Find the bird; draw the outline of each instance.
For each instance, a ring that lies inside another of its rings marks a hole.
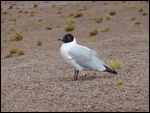
[[[116,74],[118,73],[103,62],[105,61],[103,61],[96,56],[98,54],[95,51],[85,46],[84,46],[77,44],[76,39],[71,33],[68,33],[64,35],[62,39],[58,39],[58,41],[62,41],[63,42],[60,48],[60,51],[61,55],[66,63],[70,65],[74,68],[75,72],[74,70],[74,75],[73,77],[75,82],[78,78],[78,75],[79,71],[86,70],[96,71],[107,72],[114,74]]]

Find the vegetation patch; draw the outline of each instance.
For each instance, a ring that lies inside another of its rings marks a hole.
[[[98,23],[102,23],[103,19],[104,18],[94,18],[95,22]]]
[[[90,36],[94,36],[98,34],[98,30],[96,29],[94,29],[90,31],[89,34]]]
[[[23,39],[22,33],[20,31],[16,31],[16,33],[14,35],[10,36],[10,40],[13,41],[19,41]]]
[[[75,29],[74,25],[70,24],[67,24],[64,29],[66,30],[64,31],[70,32],[68,31],[73,31]]]

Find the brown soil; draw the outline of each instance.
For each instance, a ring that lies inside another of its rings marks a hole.
[[[67,111],[132,111],[149,112],[149,54],[149,2],[142,1],[128,2],[53,2],[29,2],[25,1],[11,2],[2,1],[1,4],[1,80],[1,111],[5,112],[20,111]],[[57,38],[62,38],[67,32],[63,31],[70,13],[83,8],[85,5],[88,9],[83,11],[83,16],[79,18],[74,18],[75,22],[74,24],[75,30],[70,32],[76,37],[78,43],[87,46],[93,50],[97,51],[98,57],[106,62],[118,58],[122,63],[122,70],[117,70],[118,74],[114,75],[108,73],[89,71],[81,71],[79,74],[79,78],[77,81],[73,81],[74,70],[63,61],[59,51],[61,43],[57,41]],[[17,56],[10,58],[3,59],[9,52],[10,49],[16,46],[23,49],[25,55]],[[19,30],[22,34],[24,40],[18,41],[10,41],[10,36]],[[113,10],[116,10],[116,15],[112,16],[112,20],[106,20],[106,14]],[[99,33],[93,37],[89,36],[89,32],[93,29],[97,29]],[[103,18],[102,23],[96,23],[93,19],[97,17]],[[44,29],[47,24],[53,24],[53,29],[51,30]],[[125,83],[121,86],[117,86],[116,82],[121,79]],[[110,30],[106,32],[100,32],[103,27],[109,27]],[[42,42],[42,46],[37,46],[36,42],[39,38]],[[58,7],[62,7],[62,13],[58,14],[57,15]],[[12,9],[7,9],[11,4],[15,4]],[[135,17],[136,20],[130,21],[130,17]],[[37,21],[41,19],[40,26],[37,25]],[[38,3],[38,7],[33,7],[34,3]],[[138,12],[139,8],[143,8],[143,12]],[[142,13],[147,13],[147,15],[143,17]],[[2,14],[6,10],[8,14]],[[56,7],[51,7],[53,3]],[[135,24],[135,22],[140,22],[140,24]],[[16,22],[12,21],[14,18]]]

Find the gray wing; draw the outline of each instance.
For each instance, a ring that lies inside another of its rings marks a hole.
[[[79,46],[79,45],[70,49],[72,50],[68,52],[70,53],[69,54],[73,60],[75,60],[76,63],[85,69],[92,70],[102,71],[106,69],[104,66],[105,63],[101,60],[96,57],[96,52],[84,46]]]

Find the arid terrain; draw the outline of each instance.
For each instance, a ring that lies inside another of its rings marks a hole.
[[[83,2],[67,2],[43,1],[39,2],[17,1],[2,1],[1,4],[1,112],[33,112],[72,111],[76,111],[81,112],[85,111],[110,112],[125,112],[149,112],[149,1],[134,1],[130,2],[126,1],[114,2],[95,1]],[[77,81],[73,81],[74,69],[65,63],[60,53],[61,42],[57,41],[58,38],[62,38],[67,33],[71,33],[76,37],[77,43],[88,47],[97,52],[97,56],[105,62],[107,63],[112,60],[117,59],[121,60],[121,69],[117,70],[118,74],[114,75],[102,72],[84,71],[79,72],[79,77]],[[66,28],[66,25],[71,25],[73,27],[72,31],[65,31],[71,28]],[[90,32],[93,30],[97,31],[91,37]],[[118,84],[118,80],[122,81],[121,85]],[[80,12],[76,16],[75,12]]]

